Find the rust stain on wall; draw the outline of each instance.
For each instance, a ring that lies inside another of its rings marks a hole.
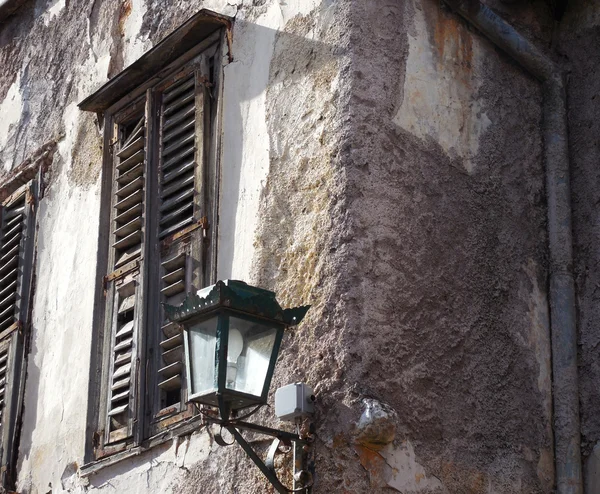
[[[436,11],[434,12],[435,19],[430,19],[433,21],[432,36],[433,43],[437,50],[440,63],[445,61],[452,62],[463,70],[470,71],[472,67],[473,48],[471,35],[464,25],[458,18],[441,15]]]
[[[132,9],[131,0],[125,0],[121,5],[119,11],[119,17],[118,24],[119,28],[119,32],[123,37],[125,34],[125,23],[127,19],[131,13]]]

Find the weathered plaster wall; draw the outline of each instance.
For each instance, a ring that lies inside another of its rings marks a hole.
[[[579,338],[579,360],[580,372],[582,447],[586,493],[593,494],[600,493],[600,462],[598,453],[600,441],[600,391],[598,384],[600,377],[600,361],[598,354],[598,344],[600,340],[600,297],[598,291],[600,276],[598,265],[600,258],[600,211],[598,207],[598,191],[600,187],[600,175],[598,165],[600,158],[600,148],[598,138],[600,127],[598,120],[600,109],[600,82],[598,75],[600,68],[597,52],[600,41],[600,5],[596,2],[581,0],[573,0],[569,5],[560,29],[559,48],[566,58],[570,71],[568,99],[569,103],[569,126],[574,232],[575,264]]]
[[[329,379],[322,392],[328,413],[319,433],[327,451],[337,450],[330,468],[319,467],[326,486],[341,478],[341,489],[350,492],[384,492],[386,486],[403,486],[401,492],[550,492],[553,480],[549,344],[547,306],[545,212],[540,130],[541,93],[537,83],[451,14],[432,1],[391,2],[354,2],[355,29],[352,39],[352,91],[349,109],[350,127],[342,158],[347,179],[343,235],[337,250],[347,252],[338,267],[344,274],[330,325],[337,331],[324,355]],[[377,452],[377,442],[355,445],[351,430],[344,424],[357,422],[362,398],[377,398],[396,411],[396,442]],[[394,469],[411,476],[400,481],[393,476]],[[358,465],[357,452],[364,469],[348,466],[348,460]]]
[[[485,40],[433,0],[238,0],[177,1],[140,0],[71,2],[30,0],[0,32],[0,88],[0,163],[7,172],[49,140],[59,141],[45,196],[40,205],[37,286],[17,487],[24,493],[88,492],[268,493],[265,481],[239,448],[218,448],[206,431],[168,443],[81,480],[77,472],[83,458],[100,177],[101,137],[93,116],[77,111],[76,103],[137,58],[202,6],[236,17],[232,62],[225,65],[223,176],[220,227],[219,276],[243,279],[276,290],[285,304],[314,304],[301,328],[287,337],[273,387],[301,379],[314,385],[318,395],[317,492],[547,493],[553,485],[550,367],[547,302],[545,212],[540,130],[541,94],[539,86]],[[497,6],[529,36],[542,44],[549,42],[551,25],[544,2]],[[270,410],[259,418],[273,421]]]

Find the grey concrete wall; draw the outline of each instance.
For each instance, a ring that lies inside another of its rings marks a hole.
[[[272,388],[300,379],[314,385],[317,395],[317,492],[549,493],[553,485],[550,353],[547,290],[544,179],[540,125],[542,100],[539,86],[493,46],[433,0],[315,0],[165,1],[152,0],[68,2],[39,0],[26,3],[0,30],[0,87],[0,160],[4,175],[49,141],[57,147],[39,210],[37,284],[18,477],[19,492],[236,493],[270,492],[263,478],[239,448],[219,448],[205,429],[109,467],[84,480],[78,473],[83,460],[99,200],[101,138],[93,115],[79,112],[75,104],[127,66],[202,6],[236,17],[232,63],[225,63],[222,189],[219,276],[242,279],[275,290],[285,305],[311,303],[313,307],[301,327],[286,337]],[[581,1],[565,23],[560,46],[577,67],[580,82],[571,85],[573,149],[576,223],[582,336],[583,431],[588,453],[598,440],[594,356],[595,278],[588,274],[595,262],[593,228],[595,160],[580,139],[593,135],[593,65],[584,54],[592,50],[597,23],[584,13],[598,10]],[[508,5],[492,4],[542,47],[550,44],[554,27],[545,2]],[[257,419],[278,427],[270,409]],[[587,26],[589,38],[576,35],[579,25]]]

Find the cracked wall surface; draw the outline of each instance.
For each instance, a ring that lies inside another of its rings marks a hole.
[[[24,494],[72,492],[244,493],[271,492],[269,485],[239,447],[221,448],[214,441],[214,431],[203,428],[103,469],[84,479],[80,474],[84,453],[101,177],[102,137],[94,115],[78,111],[76,104],[151,48],[202,7],[235,17],[231,63],[225,59],[218,278],[241,279],[276,291],[283,305],[313,305],[302,325],[286,336],[272,387],[305,380],[317,393],[316,492],[365,493],[548,493],[553,485],[550,352],[547,289],[546,211],[540,125],[542,95],[538,84],[464,22],[432,0],[166,0],[28,0],[0,28],[0,92],[0,175],[4,177],[50,142],[58,142],[38,212],[37,279],[18,470],[18,491]],[[595,62],[584,56],[594,49],[600,15],[590,1],[574,0],[561,28],[559,50],[573,61],[571,131],[581,339],[583,436],[590,486],[597,470],[592,449],[600,439],[596,394],[595,239],[594,152],[587,143],[595,128]],[[554,27],[545,2],[488,3],[543,48],[551,45]],[[367,402],[390,411],[385,439],[365,440],[360,424]],[[269,408],[256,417],[265,424],[280,426]],[[251,444],[263,453],[269,444],[256,437]],[[587,36],[574,34],[583,25]]]

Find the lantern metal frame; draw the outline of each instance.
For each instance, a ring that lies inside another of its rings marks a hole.
[[[213,390],[189,395],[188,401],[214,408],[202,411],[206,423],[219,425],[220,429],[214,438],[219,445],[228,446],[237,441],[243,449],[279,493],[298,492],[310,493],[315,464],[310,462],[314,432],[312,422],[301,433],[300,420],[296,425],[296,433],[266,427],[243,421],[266,404],[269,390],[285,329],[300,323],[310,306],[283,309],[277,301],[274,292],[258,288],[236,280],[221,281],[196,293],[190,293],[180,306],[163,305],[166,318],[184,327],[184,342],[187,380],[191,383],[192,356],[190,349],[188,329],[201,322],[216,318],[214,385]],[[255,322],[277,330],[261,395],[253,395],[228,388],[226,380],[230,317]],[[293,453],[293,488],[285,487],[276,475],[274,464],[276,455],[281,452],[281,445],[288,446]],[[270,436],[274,439],[264,462],[241,434],[243,430]],[[256,409],[238,418],[237,412],[255,405]],[[226,429],[233,437],[234,441],[226,442],[221,434]]]

